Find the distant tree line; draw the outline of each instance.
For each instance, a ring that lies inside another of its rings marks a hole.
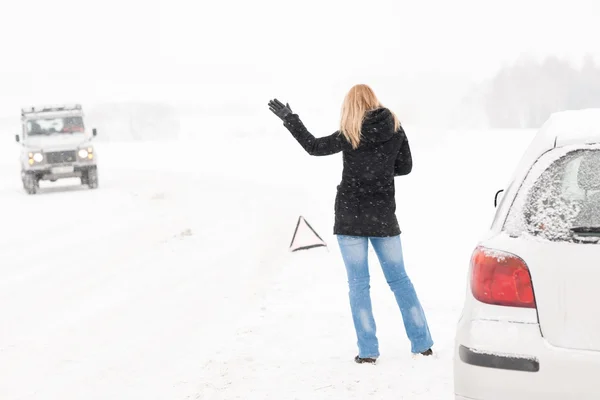
[[[553,112],[594,107],[600,107],[600,67],[591,55],[584,58],[581,68],[575,68],[568,62],[555,57],[549,57],[540,62],[532,59],[522,59],[513,66],[503,68],[489,83],[483,97],[485,112],[489,123],[492,128],[537,128],[543,124]]]

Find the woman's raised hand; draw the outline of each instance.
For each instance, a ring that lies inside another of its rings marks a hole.
[[[281,119],[284,120],[286,116],[292,113],[292,111],[290,107],[287,103],[285,105],[277,99],[272,99],[274,100],[269,101],[269,109],[276,115]]]

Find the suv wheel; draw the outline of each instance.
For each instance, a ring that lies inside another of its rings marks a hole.
[[[82,184],[85,180],[85,183],[90,187],[88,188],[94,189],[98,188],[98,176],[97,169],[98,168],[95,167],[88,169],[82,178]]]
[[[27,194],[36,194],[39,189],[39,179],[32,173],[24,173],[22,178],[23,184],[23,186]]]

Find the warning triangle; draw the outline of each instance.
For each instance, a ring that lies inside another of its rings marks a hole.
[[[327,247],[326,243],[323,240],[310,225],[304,218],[305,217],[300,216],[298,220],[290,246],[290,251],[294,252],[300,250],[305,250],[314,248],[319,247]]]

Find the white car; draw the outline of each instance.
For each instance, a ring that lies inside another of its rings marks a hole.
[[[85,129],[83,108],[80,104],[22,108],[21,112],[22,136],[16,135],[16,141],[21,143],[21,176],[23,187],[28,194],[34,194],[39,190],[39,181],[44,180],[54,181],[65,178],[80,178],[82,184],[94,189],[98,187],[98,170],[97,155],[92,144],[92,140],[98,132],[94,128],[91,133]]]
[[[556,113],[541,128],[524,154],[505,191],[490,229],[474,251],[469,269],[466,299],[455,337],[454,372],[455,400],[586,399],[600,399],[600,299],[600,246],[600,108]]]

